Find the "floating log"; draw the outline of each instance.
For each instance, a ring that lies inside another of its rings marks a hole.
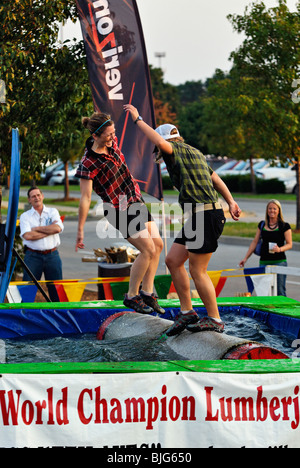
[[[109,317],[101,326],[97,334],[98,340],[113,340],[122,339],[140,336],[152,340],[158,340],[162,339],[167,346],[177,353],[181,359],[190,360],[224,360],[275,359],[289,359],[287,355],[275,349],[256,342],[243,339],[233,336],[227,335],[226,333],[220,334],[216,332],[201,332],[195,334],[185,331],[178,336],[172,337],[166,337],[165,333],[173,322],[157,317],[128,312],[125,312],[120,312]]]

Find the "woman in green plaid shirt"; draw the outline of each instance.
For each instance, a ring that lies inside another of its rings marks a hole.
[[[166,164],[173,183],[179,192],[179,202],[184,212],[187,216],[187,220],[182,230],[176,239],[166,259],[166,263],[171,273],[174,284],[180,300],[181,312],[176,318],[173,326],[166,333],[169,337],[181,333],[186,327],[190,332],[211,331],[224,332],[224,325],[219,314],[214,286],[207,272],[208,265],[213,253],[218,249],[218,239],[221,235],[226,221],[222,207],[218,202],[219,192],[229,205],[230,214],[235,221],[239,220],[241,211],[224,182],[220,178],[208,165],[204,156],[200,151],[184,143],[176,127],[168,124],[160,126],[156,131],[144,122],[137,109],[131,105],[125,105],[124,110],[130,113],[134,122],[140,129],[153,143]],[[208,316],[200,320],[192,305],[189,276],[184,265],[189,259],[189,270],[198,292],[206,308]]]

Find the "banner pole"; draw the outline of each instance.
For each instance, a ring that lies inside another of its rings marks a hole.
[[[142,184],[142,190],[158,199],[162,197],[160,175],[158,171],[153,171],[153,163],[151,157],[153,150],[153,145],[141,132],[137,134],[135,125],[128,123],[129,114],[124,112],[123,105],[131,103],[137,106],[145,121],[155,128],[155,118],[152,87],[143,30],[136,0],[103,0],[99,1],[91,0],[76,0],[77,6],[85,47],[89,78],[95,110],[100,111],[104,110],[113,116],[120,149],[124,155],[129,169],[135,180]]]
[[[165,203],[164,198],[161,199],[162,205],[162,232],[164,245],[165,255],[165,259],[166,259],[168,251],[167,240],[166,221],[165,210]],[[170,274],[166,264],[166,273],[167,275]]]

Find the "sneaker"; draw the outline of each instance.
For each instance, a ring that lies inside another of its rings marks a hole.
[[[135,311],[142,314],[150,314],[154,312],[153,308],[146,305],[142,298],[139,295],[132,298],[128,298],[128,294],[125,294],[125,298],[123,304],[127,307],[134,310]]]
[[[145,304],[152,308],[153,310],[159,314],[165,314],[165,310],[158,304],[157,297],[154,293],[150,296],[140,291],[140,296]]]
[[[174,336],[180,334],[189,324],[193,324],[198,322],[199,318],[198,314],[193,310],[192,309],[189,313],[185,314],[180,313],[176,318],[173,325],[165,332],[166,335],[170,337],[170,336]]]
[[[222,322],[218,322],[213,319],[214,318],[208,317],[204,317],[206,318],[202,318],[199,322],[195,324],[191,324],[187,326],[187,330],[193,333],[197,333],[205,331],[212,331],[220,333],[223,333],[225,329],[225,324]]]

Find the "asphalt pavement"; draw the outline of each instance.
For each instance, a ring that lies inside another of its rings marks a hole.
[[[98,265],[94,263],[88,263],[82,262],[82,257],[92,255],[94,247],[104,249],[118,243],[126,245],[127,241],[119,237],[117,232],[103,220],[92,216],[86,224],[85,229],[85,250],[75,253],[75,245],[77,229],[77,219],[70,218],[65,221],[65,229],[61,237],[60,253],[62,258],[65,279],[86,279],[98,277]],[[221,270],[238,268],[239,261],[244,257],[251,240],[236,238],[227,238],[223,236],[220,241],[219,248],[212,258],[209,266],[209,270]],[[266,200],[236,199],[244,213],[241,222],[258,222],[265,218]],[[245,278],[228,279],[220,297],[233,297],[237,294],[247,292]],[[288,277],[287,291],[289,296],[300,301],[300,277]],[[296,203],[290,202],[282,202],[284,217],[287,222],[295,225],[296,217]],[[293,251],[287,252],[289,266],[298,268],[300,264],[300,251]],[[162,274],[166,272],[164,251],[161,258],[157,274]],[[253,255],[247,263],[247,267],[253,267],[258,266],[259,257]],[[177,197],[167,195],[164,200],[166,204],[174,205],[177,201]],[[156,199],[147,195],[144,200],[149,203],[157,203]],[[167,240],[167,249],[169,250],[173,242],[174,238],[170,236]],[[45,193],[46,198],[55,198],[54,192]],[[78,192],[73,192],[71,196],[79,196]],[[93,199],[97,199],[96,194]]]

